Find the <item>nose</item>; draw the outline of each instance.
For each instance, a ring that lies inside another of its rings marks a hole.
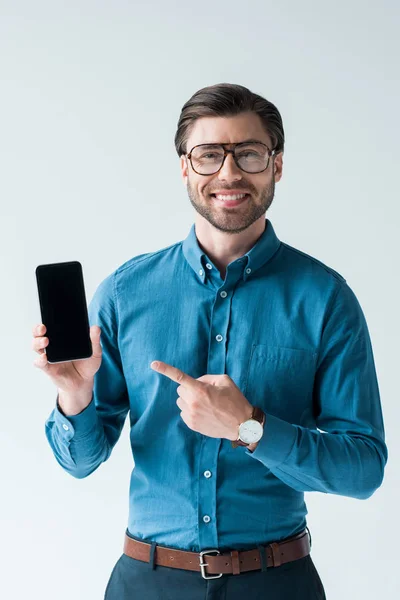
[[[219,179],[226,180],[234,180],[234,181],[242,179],[242,173],[240,169],[236,164],[232,153],[228,153],[222,166],[220,170],[217,174]]]

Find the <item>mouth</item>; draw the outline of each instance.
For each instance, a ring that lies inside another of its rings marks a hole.
[[[225,200],[218,198],[217,198],[215,194],[210,194],[210,195],[213,199],[216,205],[217,204],[226,207],[232,207],[237,206],[243,203],[249,199],[250,198],[250,194],[246,194],[242,197],[237,199],[229,199]]]

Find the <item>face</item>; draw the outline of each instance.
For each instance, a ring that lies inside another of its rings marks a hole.
[[[221,231],[235,233],[243,231],[259,219],[265,219],[265,214],[273,200],[275,188],[275,182],[280,180],[282,172],[282,153],[271,157],[267,169],[261,173],[253,174],[242,171],[235,163],[232,154],[228,154],[222,167],[216,174],[206,176],[197,174],[192,168],[189,160],[184,156],[180,158],[181,164],[182,176],[187,189],[190,201],[195,210],[212,225]],[[189,137],[186,149],[188,153],[196,144],[226,142],[230,144],[251,139],[259,140],[272,149],[271,139],[264,130],[259,116],[254,113],[243,113],[232,117],[204,117],[195,121],[193,128]],[[215,191],[229,191],[234,190],[238,193],[248,192],[250,196],[245,200],[237,205],[232,207],[225,206],[212,195]],[[227,149],[233,148],[228,144]]]

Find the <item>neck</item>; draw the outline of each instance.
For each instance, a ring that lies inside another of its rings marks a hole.
[[[203,218],[195,220],[195,230],[198,243],[201,248],[213,262],[220,272],[223,279],[225,279],[226,267],[232,262],[246,254],[253,247],[264,232],[267,226],[267,220],[263,214],[263,217],[254,222],[250,227],[238,233],[233,233],[221,231],[216,228]]]

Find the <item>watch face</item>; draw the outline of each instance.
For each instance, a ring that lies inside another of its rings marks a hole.
[[[257,420],[250,419],[240,425],[239,430],[239,436],[242,441],[249,444],[259,441],[262,435],[263,427],[260,422],[256,421]]]

